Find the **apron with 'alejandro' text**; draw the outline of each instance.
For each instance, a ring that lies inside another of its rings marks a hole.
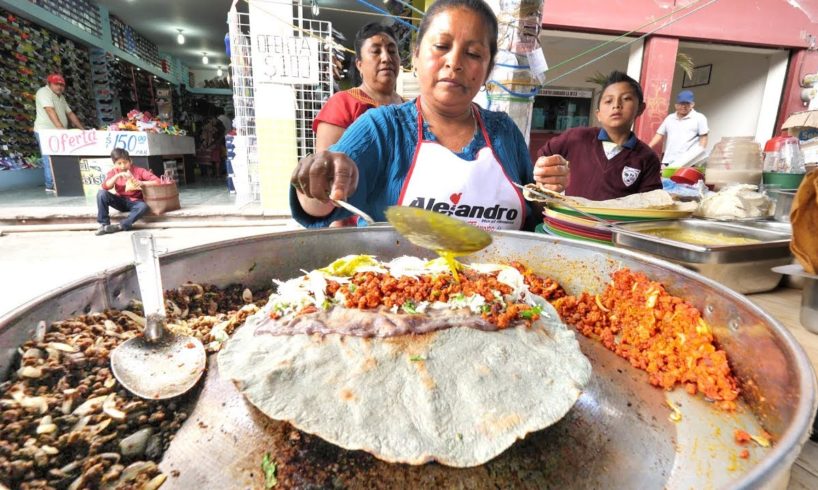
[[[513,185],[495,153],[478,110],[472,106],[473,115],[479,126],[487,145],[478,151],[475,161],[463,160],[448,149],[436,142],[423,139],[423,120],[418,97],[416,104],[418,112],[418,140],[412,163],[400,194],[397,205],[417,207],[452,216],[487,230],[511,229],[520,230],[525,222],[525,205],[523,196]]]

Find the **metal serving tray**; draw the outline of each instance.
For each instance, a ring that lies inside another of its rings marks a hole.
[[[738,292],[749,293],[768,291],[775,288],[781,280],[781,274],[771,270],[772,267],[787,264],[791,259],[789,245],[791,238],[790,230],[767,221],[734,223],[711,221],[692,218],[688,219],[618,223],[612,226],[612,241],[616,246],[643,251],[672,261],[696,271]],[[657,236],[644,232],[655,228],[704,231],[739,237],[757,239],[758,243],[735,245],[697,245]]]
[[[792,227],[789,221],[785,222],[769,219],[765,220],[741,223],[745,226],[749,226],[756,229],[760,229],[774,232],[784,234],[791,237],[792,233]]]

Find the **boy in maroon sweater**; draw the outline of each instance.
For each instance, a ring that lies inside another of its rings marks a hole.
[[[622,72],[614,71],[608,76],[598,103],[597,116],[602,128],[573,128],[550,140],[539,150],[535,170],[570,164],[569,182],[565,190],[566,195],[582,197],[593,200],[606,200],[662,188],[661,177],[661,164],[656,154],[631,131],[634,121],[645,109],[641,87],[636,81]]]

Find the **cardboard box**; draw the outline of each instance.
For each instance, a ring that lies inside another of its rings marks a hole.
[[[789,135],[797,137],[801,141],[805,141],[813,138],[818,137],[818,110],[812,110],[795,113],[789,116],[782,126],[782,130],[787,130]]]

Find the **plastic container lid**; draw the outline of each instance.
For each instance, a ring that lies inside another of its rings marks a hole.
[[[767,141],[764,148],[764,153],[773,152],[778,152],[784,142],[789,141],[798,142],[797,138],[790,136],[776,136]]]

